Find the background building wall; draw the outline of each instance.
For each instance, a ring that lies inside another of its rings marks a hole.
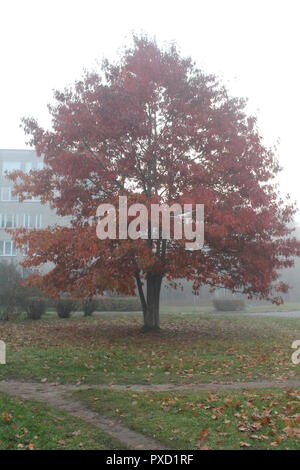
[[[44,166],[42,157],[37,157],[35,151],[31,150],[0,150],[0,261],[10,261],[19,264],[23,257],[22,251],[15,250],[10,234],[5,230],[8,228],[44,228],[55,225],[57,223],[65,225],[67,220],[57,216],[56,212],[51,210],[48,204],[41,204],[38,199],[30,200],[19,202],[17,197],[12,195],[13,187],[13,182],[6,177],[6,171],[12,171],[18,169],[28,173],[31,169],[40,169]]]

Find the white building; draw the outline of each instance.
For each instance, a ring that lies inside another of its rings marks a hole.
[[[19,263],[23,256],[22,252],[16,250],[10,235],[6,231],[6,229],[25,227],[30,229],[47,227],[57,223],[59,219],[55,213],[50,209],[48,205],[42,205],[38,198],[27,200],[20,203],[17,196],[13,195],[13,182],[6,177],[6,173],[15,170],[21,170],[28,173],[31,169],[41,169],[43,166],[42,158],[38,158],[34,150],[1,150],[0,148],[0,260],[13,261]]]

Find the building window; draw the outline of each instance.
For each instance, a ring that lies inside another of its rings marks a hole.
[[[42,227],[42,215],[40,214],[39,213],[36,217],[36,228],[41,229]]]
[[[5,241],[0,241],[0,256],[16,256],[16,252],[14,242],[10,240],[3,240]]]
[[[42,228],[42,215],[40,214],[36,215],[32,214],[24,214],[24,227],[28,229],[37,228],[39,229]]]
[[[33,196],[33,197],[25,199],[24,198],[24,202],[28,203],[33,202],[40,202],[40,197],[38,196]]]
[[[18,196],[13,194],[13,188],[9,187],[2,187],[0,193],[1,201],[6,202],[17,202],[18,200]]]
[[[19,220],[18,215],[12,214],[0,214],[0,227],[3,228],[17,228],[19,224],[18,225]]]
[[[32,215],[28,214],[24,214],[24,227],[28,229],[33,228],[34,228],[34,222],[33,224],[34,217]]]
[[[42,214],[25,214],[22,216],[18,214],[12,214],[8,213],[6,214],[0,214],[0,228],[4,229],[17,228],[21,226],[28,229],[42,229]]]
[[[8,172],[8,173],[16,170],[20,170],[21,168],[21,162],[13,161],[4,161],[2,165],[2,175],[5,176],[5,173]]]

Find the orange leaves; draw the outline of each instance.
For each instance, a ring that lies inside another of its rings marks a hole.
[[[10,424],[12,420],[12,415],[8,412],[6,411],[2,413],[3,420],[4,424],[8,425],[9,424]]]
[[[224,401],[224,405],[225,403],[226,407],[229,407],[229,409],[232,403],[232,400],[228,398],[225,398]]]
[[[200,435],[200,439],[197,440],[197,447],[201,450],[209,450],[209,447],[205,445],[204,444],[205,441],[208,435],[208,432],[206,428],[203,428]]]

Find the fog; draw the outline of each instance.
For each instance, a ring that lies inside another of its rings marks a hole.
[[[283,193],[289,193],[300,207],[300,188],[299,181],[300,165],[298,135],[300,100],[300,68],[298,59],[300,39],[299,17],[300,3],[296,0],[277,1],[271,0],[226,0],[191,0],[184,2],[177,0],[152,1],[140,0],[121,1],[79,0],[12,0],[0,3],[1,25],[0,34],[1,44],[0,105],[0,148],[26,148],[26,138],[20,126],[21,116],[33,116],[46,127],[50,126],[47,108],[47,103],[51,102],[53,89],[61,89],[81,76],[84,69],[96,69],[104,57],[115,59],[125,44],[130,44],[132,32],[143,32],[155,37],[161,46],[166,42],[175,41],[183,54],[191,56],[204,71],[217,74],[228,88],[231,94],[248,98],[248,112],[257,114],[261,133],[267,145],[277,144],[277,154],[283,170],[280,177],[280,186]],[[193,297],[191,285],[186,284],[184,292],[163,288],[162,299],[168,301],[180,299],[192,304],[202,301],[212,301],[208,288],[202,289],[198,298]],[[300,300],[300,261],[296,261],[295,268],[285,271],[282,276],[292,287],[287,300]],[[300,225],[299,212],[295,224]]]
[[[46,103],[51,102],[53,89],[60,89],[80,77],[83,69],[97,68],[103,57],[115,58],[122,47],[130,42],[131,31],[144,32],[156,37],[160,45],[167,41],[176,41],[184,54],[192,56],[198,65],[206,71],[216,73],[227,86],[232,94],[249,98],[248,110],[258,115],[261,132],[267,144],[274,145],[279,138],[278,153],[283,170],[280,181],[282,190],[290,193],[293,200],[300,202],[298,129],[300,101],[300,70],[298,57],[300,40],[299,17],[300,3],[296,0],[277,1],[273,0],[226,0],[191,0],[184,2],[177,0],[152,1],[140,0],[113,0],[109,2],[98,0],[9,0],[0,3],[1,25],[0,33],[1,47],[0,101],[1,105],[0,122],[0,148],[25,148],[26,138],[19,126],[21,116],[34,115],[43,125],[49,125]]]

